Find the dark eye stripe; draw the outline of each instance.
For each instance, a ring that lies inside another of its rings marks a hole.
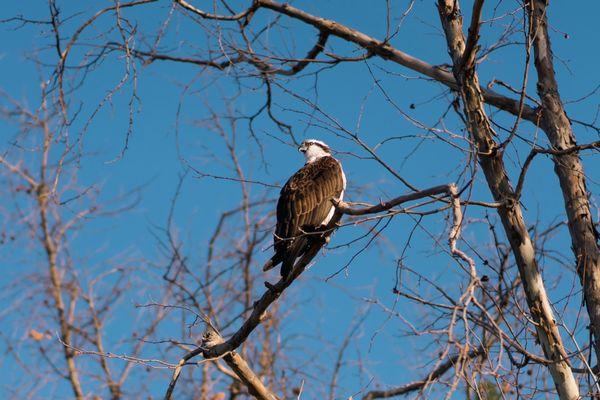
[[[328,153],[331,153],[331,149],[326,145],[324,145],[318,142],[311,141],[307,141],[303,143],[304,146],[309,147],[313,145],[315,145],[319,147],[323,150]]]

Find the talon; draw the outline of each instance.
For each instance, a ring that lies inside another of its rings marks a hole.
[[[264,284],[266,288],[273,292],[277,292],[277,291],[274,285],[267,281],[265,281]]]

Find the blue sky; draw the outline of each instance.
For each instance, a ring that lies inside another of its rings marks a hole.
[[[101,203],[142,186],[140,200],[134,209],[117,216],[90,219],[78,234],[70,239],[73,254],[88,270],[100,270],[123,255],[143,263],[151,259],[160,264],[161,256],[154,233],[165,224],[179,177],[185,170],[185,162],[204,173],[232,176],[231,168],[215,163],[208,151],[225,160],[224,143],[196,121],[207,117],[209,106],[219,114],[227,111],[223,98],[236,94],[237,88],[225,72],[199,70],[193,66],[156,62],[147,66],[136,65],[139,102],[135,103],[134,125],[127,152],[115,161],[122,148],[128,127],[128,105],[132,88],[131,80],[98,112],[84,134],[85,155],[77,175],[80,186],[98,185]],[[326,278],[345,264],[367,241],[329,251],[280,300],[296,305],[285,321],[281,335],[299,335],[298,358],[312,356],[329,366],[335,356],[335,345],[314,354],[303,354],[316,335],[336,345],[361,313],[370,310],[348,351],[349,364],[342,371],[340,398],[345,398],[364,387],[372,375],[380,385],[402,384],[422,375],[421,364],[437,352],[428,339],[405,336],[408,326],[365,299],[377,299],[388,308],[394,307],[406,320],[419,323],[423,310],[393,295],[396,262],[416,221],[410,216],[396,216],[384,233],[385,239],[357,256],[345,272],[326,282]],[[379,147],[378,155],[420,189],[456,180],[464,155],[440,141],[431,140],[392,107],[373,81],[372,73],[404,112],[428,125],[436,124],[452,98],[441,85],[414,78],[418,74],[391,63],[375,59],[364,62],[343,64],[319,73],[317,81],[310,66],[300,79],[278,81],[280,85],[314,101],[316,84],[319,106],[352,132],[360,121],[360,136],[372,146],[388,136],[408,136]],[[595,51],[600,3],[587,1],[585,9],[555,0],[549,9],[556,66],[562,98],[568,102],[589,94],[600,82],[597,67],[600,55]],[[319,127],[318,114],[312,119],[307,105],[275,86],[273,109],[301,138],[320,138],[339,151],[349,181],[349,200],[374,201],[406,193],[406,188],[374,161],[363,158],[368,155],[353,142]],[[240,186],[226,181],[195,177],[193,173],[187,176],[174,213],[174,225],[191,260],[200,268],[210,235],[221,213],[240,204]],[[51,66],[56,60],[39,25],[15,30],[9,24],[1,26],[0,87],[14,98],[34,106],[38,100],[40,81],[48,78],[51,67],[36,68],[30,60],[32,53]],[[238,154],[249,178],[280,185],[304,162],[293,146],[272,138],[286,139],[273,123],[263,116],[254,125],[263,146],[266,168],[245,124],[238,125]],[[464,277],[452,259],[442,252],[433,237],[439,237],[444,249],[446,225],[441,214],[423,219],[422,228],[416,229],[403,261],[455,293]],[[434,65],[450,62],[433,2],[417,1],[391,44]],[[523,201],[527,223],[538,220],[543,227],[564,218],[561,198],[550,160],[540,155],[529,171]],[[367,11],[361,1],[294,2],[308,12],[331,18],[379,38],[385,34],[385,1],[370,2]],[[74,103],[81,103],[81,117],[71,130],[81,134],[85,122],[105,95],[122,77],[127,64],[115,53],[92,71],[74,95]],[[518,88],[522,77],[523,49],[513,45],[492,54],[478,69],[483,85],[496,78]],[[1,287],[36,269],[41,250],[25,250],[5,245],[0,246]],[[163,44],[181,53],[205,46],[203,32],[182,15],[177,13]],[[133,283],[140,286],[123,303],[111,326],[117,337],[124,322],[140,316],[133,305],[154,297],[160,284],[146,277]],[[575,276],[549,259],[541,263],[553,299],[558,299],[579,285]],[[141,31],[154,32],[168,12],[169,2],[139,8],[125,15],[138,22]],[[229,104],[238,112],[251,113],[264,103],[264,89],[251,79],[244,80],[244,91]],[[489,231],[480,222],[485,210],[468,208],[466,216],[473,221],[463,234],[467,243],[488,252]],[[295,39],[294,55],[302,57],[317,36],[315,31],[284,18],[285,34]],[[6,3],[0,15],[2,19],[18,14],[44,19],[48,8],[41,2]],[[571,118],[591,122],[599,111],[597,93],[583,101],[566,105]],[[519,141],[505,159],[514,183],[529,148]],[[588,190],[597,197],[598,160],[589,154],[583,156],[588,177]],[[23,334],[18,316],[12,315],[3,321],[3,335],[19,339]],[[504,27],[506,18],[482,29],[482,46],[490,45]],[[90,14],[99,6],[97,1],[63,5],[64,16],[79,11]],[[364,233],[360,227],[346,227],[337,233],[331,245],[341,244]],[[564,229],[548,245],[570,255],[568,233]],[[90,41],[115,21],[109,15],[97,22],[84,39]],[[16,133],[13,125],[1,121],[3,153]],[[473,195],[474,200],[492,201],[480,174]],[[575,126],[579,144],[597,140],[597,133]],[[443,122],[455,133],[463,135],[461,122],[451,113]],[[160,396],[166,386],[167,373],[150,385],[151,394]],[[350,56],[354,47],[333,39],[330,49]],[[518,133],[531,138],[536,135],[535,128],[523,122]],[[514,118],[500,113],[495,120],[505,126],[512,126]],[[516,2],[500,2],[497,14],[516,8]],[[406,1],[393,2],[396,18],[409,5]],[[535,94],[535,74],[532,67],[529,78],[528,93]],[[261,197],[266,189],[260,185],[251,186],[252,196]],[[256,268],[271,254],[269,249],[257,255]],[[76,17],[65,25],[70,33],[82,20]],[[367,372],[358,377],[357,359],[364,361]],[[486,4],[484,19],[491,19],[493,4]],[[65,396],[65,387],[57,383],[55,397]],[[3,387],[16,377],[7,374],[0,378]],[[471,2],[462,2],[466,21]],[[73,56],[76,60],[84,51],[76,47]],[[273,46],[283,46],[274,32]],[[407,286],[420,287],[420,282],[408,280]],[[10,210],[10,202],[1,202],[3,210]],[[538,131],[540,145],[547,143]],[[275,199],[275,189],[266,193]]]

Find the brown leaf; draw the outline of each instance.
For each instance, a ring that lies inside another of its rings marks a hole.
[[[46,335],[34,329],[31,329],[28,333],[29,337],[35,341],[39,342],[40,341],[44,340],[46,337]]]

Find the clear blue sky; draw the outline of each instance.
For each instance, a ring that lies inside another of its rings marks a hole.
[[[115,217],[91,219],[72,241],[73,257],[100,270],[122,255],[138,260],[163,262],[154,235],[157,226],[164,227],[178,177],[185,170],[177,154],[177,139],[182,157],[195,168],[209,174],[232,175],[232,170],[217,164],[208,155],[208,149],[223,158],[227,155],[220,139],[195,122],[207,116],[207,104],[219,113],[226,111],[221,97],[234,94],[235,88],[224,72],[208,71],[200,77],[198,67],[157,62],[145,67],[137,65],[139,98],[128,148],[122,159],[112,162],[121,150],[127,129],[130,82],[96,116],[85,133],[84,148],[90,155],[85,157],[79,171],[79,185],[101,184],[100,199],[106,201],[143,184],[141,200],[134,209]],[[375,376],[374,385],[398,385],[423,375],[422,363],[437,352],[426,338],[407,337],[408,326],[397,316],[388,320],[386,312],[363,299],[377,299],[387,307],[394,308],[407,320],[418,325],[422,310],[393,294],[396,261],[415,222],[410,216],[396,217],[384,234],[386,239],[357,256],[345,273],[325,282],[325,278],[346,264],[367,241],[327,252],[280,301],[297,304],[285,322],[282,335],[299,335],[298,350],[315,344],[310,339],[321,334],[331,346],[326,351],[297,355],[301,358],[315,357],[330,366],[339,343],[360,312],[371,310],[347,352],[349,363],[342,371],[340,396],[346,398],[368,384],[367,376]],[[422,188],[457,180],[458,167],[464,162],[462,154],[436,140],[422,139],[423,133],[391,107],[373,81],[365,62],[340,65],[320,73],[317,82],[312,74],[293,81],[280,80],[280,84],[314,101],[316,81],[319,106],[350,130],[355,130],[362,106],[361,136],[370,146],[389,136],[416,135],[381,146],[378,154],[411,182]],[[550,10],[556,66],[562,98],[567,102],[580,98],[600,84],[598,47],[600,3],[591,1],[575,8],[571,2],[553,1]],[[276,88],[273,107],[280,118],[292,125],[299,138],[317,137],[338,150],[348,176],[350,201],[375,201],[404,193],[407,189],[373,161],[345,154],[368,155],[354,143],[321,129],[306,113],[310,108]],[[192,173],[186,178],[173,220],[191,260],[200,266],[207,250],[207,241],[221,212],[239,205],[239,187],[231,182],[195,178]],[[29,26],[14,31],[14,24],[0,25],[0,88],[15,98],[35,107],[41,81],[48,78],[51,67],[37,69],[28,58],[37,51],[42,61],[56,63],[55,54],[46,48],[45,27]],[[431,126],[437,123],[451,96],[432,99],[446,90],[440,85],[414,78],[416,73],[374,58],[367,63],[394,101],[410,116]],[[250,179],[280,184],[303,164],[299,152],[271,137],[285,138],[267,118],[259,118],[254,126],[265,149],[266,170],[244,123],[239,125],[239,157]],[[435,237],[445,246],[445,224],[441,214],[423,220],[423,229],[416,229],[403,261],[455,293],[464,276],[457,273],[455,261],[436,249]],[[433,1],[417,1],[391,44],[434,65],[450,62]],[[539,156],[529,173],[523,200],[527,222],[539,221],[543,227],[563,217],[562,202],[550,160]],[[379,38],[385,34],[385,1],[339,1],[320,2],[300,1],[294,3],[309,12],[331,18]],[[78,133],[103,96],[121,79],[126,64],[115,53],[90,74],[74,98],[82,103],[80,122],[71,129]],[[519,87],[524,54],[521,47],[509,47],[491,55],[480,67],[480,81],[486,85],[493,77]],[[5,244],[0,247],[1,287],[38,267],[39,250],[25,252]],[[139,287],[122,304],[111,326],[116,338],[131,317],[140,311],[132,305],[152,299],[159,282],[135,281]],[[554,300],[563,297],[578,280],[551,260],[541,262]],[[180,14],[162,44],[173,50],[184,39],[202,48],[204,35]],[[127,13],[143,32],[153,32],[169,11],[169,2],[162,2]],[[20,14],[33,18],[46,18],[47,6],[44,1],[8,2],[1,8],[0,19]],[[234,108],[248,114],[264,102],[264,90],[251,80],[245,80],[246,90],[235,100]],[[283,18],[297,46],[290,50],[300,58],[313,43],[316,32]],[[464,233],[467,243],[483,247],[490,234],[478,222],[485,210],[471,208],[466,214],[474,222]],[[598,93],[583,101],[567,104],[570,117],[591,122],[598,114]],[[22,317],[16,309],[1,321],[3,337],[18,340],[24,336]],[[511,180],[515,181],[528,149],[520,143],[506,158]],[[64,16],[80,11],[87,15],[108,2],[82,1],[62,6]],[[589,155],[584,157],[590,193],[598,195],[597,173],[600,163]],[[343,243],[364,233],[362,228],[352,227],[338,231],[331,245]],[[482,45],[489,45],[503,27],[507,19],[482,29]],[[169,374],[161,372],[151,385],[152,395],[160,396],[166,386]],[[14,126],[1,121],[3,154],[16,132]],[[563,231],[548,244],[569,254],[569,237]],[[114,16],[103,17],[87,34],[86,40],[114,23]],[[473,198],[483,201],[492,200],[480,175]],[[575,130],[580,143],[597,140],[597,135],[576,125]],[[22,373],[17,370],[0,376],[0,393]],[[446,120],[447,128],[461,135],[461,123],[451,114]],[[330,48],[349,56],[352,47],[334,39]],[[519,132],[531,139],[536,133],[531,125],[523,123]],[[408,1],[393,1],[396,18],[408,6]],[[177,109],[183,97],[178,138],[175,134]],[[535,74],[533,68],[528,81],[530,94],[535,94]],[[514,2],[502,2],[498,15],[517,6]],[[514,119],[500,114],[496,121],[510,127]],[[490,20],[495,2],[488,2],[483,17]],[[82,20],[78,16],[67,24],[69,34]],[[358,379],[357,360],[361,359],[367,371]],[[54,397],[66,397],[64,385],[58,384]],[[253,185],[252,196],[261,196],[266,188]],[[258,255],[256,267],[270,255],[270,249]],[[8,372],[10,363],[0,360],[0,369]],[[10,200],[1,200],[0,207],[10,210]],[[561,283],[552,279],[561,272],[565,275]],[[191,83],[191,88],[182,98],[183,86]],[[11,299],[1,295],[0,300],[6,306]],[[204,86],[218,76],[218,84]],[[468,10],[471,2],[464,2],[462,7]],[[23,237],[22,246],[32,243]]]

